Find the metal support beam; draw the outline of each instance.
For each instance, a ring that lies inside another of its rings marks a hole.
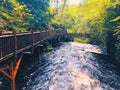
[[[19,68],[20,66],[20,64],[22,60],[22,55],[17,61],[15,68],[13,72],[13,78],[15,79]]]
[[[31,38],[32,44],[31,42],[32,46],[31,54],[33,54],[34,50],[34,33],[31,29]]]
[[[0,67],[0,72],[8,78],[12,80],[11,74],[10,76],[6,71],[5,71],[1,68]]]
[[[15,66],[14,67],[14,62],[12,62],[10,63],[10,67],[9,71],[10,69],[10,74],[8,73],[4,70],[0,68],[0,72],[4,75],[11,80],[11,90],[16,90],[15,81],[15,80],[18,70],[19,69],[22,58],[22,55],[17,61]]]
[[[11,81],[11,90],[16,90],[15,82],[15,78],[13,78],[14,72],[14,65],[13,61],[10,65],[11,73],[12,80]]]

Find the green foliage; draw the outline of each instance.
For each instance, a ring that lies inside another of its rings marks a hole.
[[[112,20],[110,20],[110,22],[114,22],[120,20],[120,16],[117,17]]]
[[[29,28],[32,29],[36,30],[37,29],[42,29],[40,30],[47,29],[47,25],[51,19],[52,17],[52,16],[49,10],[49,0],[28,0],[30,1],[26,0],[18,0],[21,4],[24,3],[22,4],[26,4],[26,6],[27,6],[30,11],[31,9],[31,13],[33,16],[33,18],[29,20],[30,26]]]
[[[16,0],[10,0],[8,1],[1,1],[0,9],[1,13],[0,14],[0,19],[1,17],[0,21],[4,21],[4,24],[1,24],[0,30],[1,29],[8,30],[17,31],[21,31],[19,30],[23,31],[27,30],[29,25],[28,19],[33,15],[30,15],[29,12],[30,12],[25,5],[23,5],[19,4]]]
[[[108,8],[106,12],[107,12],[106,15],[104,22],[104,24],[105,22],[104,27],[107,28],[107,39],[106,37],[107,50],[110,55],[117,60],[120,61],[120,27],[119,29],[120,23],[119,24],[120,18],[120,3],[116,1],[116,2],[113,3],[111,7]]]
[[[110,3],[111,5],[110,0],[106,1],[92,0],[89,1],[88,3],[86,0],[84,4],[80,4],[71,6],[70,5],[66,3],[66,8],[64,5],[64,11],[61,10],[62,7],[63,9],[64,2],[58,9],[59,14],[53,18],[55,19],[51,21],[51,23],[60,25],[64,25],[64,26],[70,34],[71,33],[79,33],[79,32],[83,33],[87,33],[91,34],[92,37],[91,38],[90,43],[97,43],[98,45],[98,41],[100,43],[105,43],[104,40],[105,42],[105,37],[104,33],[105,28],[103,26],[104,18],[103,18],[106,14],[106,9],[109,7]]]
[[[75,43],[76,42],[83,43],[89,43],[89,38],[74,38]]]
[[[76,5],[70,5],[67,3],[60,2],[60,0],[59,1],[59,2],[64,4],[60,4],[60,5],[58,9],[58,15],[54,17],[54,19],[50,22],[56,25],[57,24],[59,29],[60,24],[61,25],[65,25],[64,26],[70,34],[71,33],[79,33],[79,32],[83,33],[87,33],[91,34],[91,38],[86,40],[87,39],[80,39],[76,38],[73,40],[80,42],[87,42],[95,44],[101,44],[107,48],[109,54],[113,56],[114,56],[114,58],[120,61],[120,1],[118,0],[84,0],[84,3],[80,3]],[[64,10],[62,9],[63,7],[64,5]]]
[[[116,52],[115,57],[116,55],[115,59],[119,61],[120,61],[120,39],[119,39],[115,45],[116,48]],[[120,37],[120,35],[118,36]]]
[[[30,0],[0,0],[0,30],[22,31],[24,31],[32,29],[34,30],[39,29],[43,30],[48,29],[48,24],[52,25],[55,29],[60,29],[65,28],[70,33],[80,33],[78,32],[91,34],[91,38],[90,39],[86,39],[82,38],[82,39],[75,38],[74,40],[80,42],[87,43],[87,42],[95,44],[102,44],[107,47],[108,53],[112,55],[115,59],[120,61],[120,1],[118,0],[84,0],[84,3],[80,3],[76,5],[72,5],[68,4],[69,0]],[[57,5],[57,8],[49,7],[49,3],[51,1],[52,3],[56,1]],[[53,14],[53,10],[57,10],[59,14],[53,15]]]
[[[52,16],[49,11],[49,0],[34,0],[36,1],[31,0],[27,1],[29,0],[4,0],[0,1],[0,29],[6,30],[17,31],[24,31],[32,29],[36,30],[37,29],[43,29],[41,30],[47,29],[47,25],[51,19]]]

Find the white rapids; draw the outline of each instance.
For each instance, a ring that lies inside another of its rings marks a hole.
[[[23,89],[28,90],[117,90],[113,88],[108,84],[102,83],[101,83],[99,79],[96,78],[98,77],[94,77],[94,74],[102,76],[102,72],[100,71],[100,67],[99,63],[97,63],[96,59],[92,53],[91,52],[97,53],[101,54],[104,53],[100,48],[99,46],[88,44],[82,44],[75,42],[68,42],[70,43],[65,43],[57,50],[53,51],[51,55],[46,55],[46,60],[43,65],[39,67],[37,71],[36,71],[30,75],[30,79],[27,83],[27,87]],[[104,71],[107,72],[115,77],[118,77],[111,71]],[[114,78],[113,79],[114,81]]]

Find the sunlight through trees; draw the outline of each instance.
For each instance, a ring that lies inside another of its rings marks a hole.
[[[1,0],[0,3],[0,30],[22,31],[26,31],[31,29],[36,30],[45,30],[49,29],[48,25],[49,26],[56,29],[66,29],[70,33],[79,33],[79,32],[92,34],[91,35],[91,37],[87,42],[95,44],[101,44],[106,47],[107,47],[109,53],[112,55],[114,54],[114,57],[118,60],[120,60],[120,12],[120,1],[118,0],[34,0],[36,1],[30,0]]]

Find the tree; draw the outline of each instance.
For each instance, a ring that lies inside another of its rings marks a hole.
[[[58,28],[62,28],[59,26],[63,25],[66,28],[69,33],[79,32],[84,33],[90,33],[91,35],[91,39],[90,37],[89,43],[97,44],[101,44],[105,46],[106,47],[109,54],[118,60],[120,60],[120,1],[118,0],[84,0],[84,4],[83,2],[76,5],[69,5],[69,1],[67,0],[67,3],[66,0],[62,0],[62,1],[66,2],[62,4],[60,6],[59,4],[58,13],[59,11],[58,15],[54,16],[54,20],[53,18],[51,22],[52,23]]]
[[[34,16],[33,17],[30,21],[29,19],[29,22],[31,26],[29,28],[34,30],[39,29],[43,30],[46,29],[47,29],[47,25],[51,19],[52,17],[52,16],[49,10],[49,0],[34,0],[36,1],[31,0],[27,1],[29,0],[20,0],[18,1],[22,4],[26,4],[27,8],[32,12],[30,13]]]
[[[24,31],[28,29],[27,27],[29,26],[28,20],[32,15],[28,13],[30,12],[25,5],[23,5],[19,4],[16,0],[12,0],[6,1],[2,0],[4,1],[1,1],[0,9],[1,7],[0,11],[1,10],[0,16],[1,20],[2,21],[5,23],[1,24],[1,29],[7,30],[18,31],[23,30]]]

